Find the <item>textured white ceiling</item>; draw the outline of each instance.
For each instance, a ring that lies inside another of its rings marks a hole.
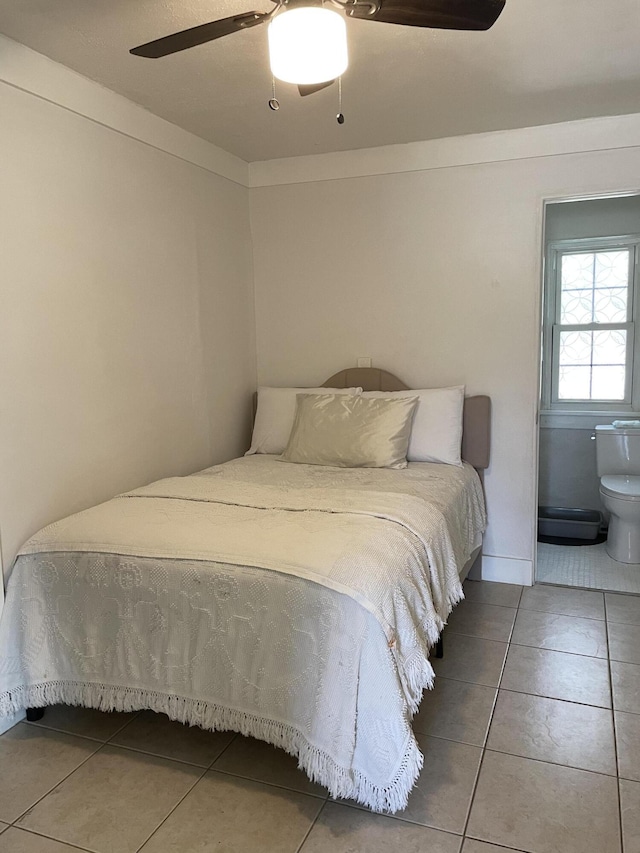
[[[347,21],[351,65],[343,80],[344,126],[337,125],[337,85],[302,100],[293,86],[276,84],[281,110],[275,114],[266,106],[271,93],[266,27],[257,27],[163,59],[151,60],[130,56],[128,48],[181,29],[243,11],[272,9],[267,0],[23,0],[0,0],[0,31],[248,161],[368,147],[640,111],[640,0],[510,0],[494,28],[482,34],[429,30],[352,20]]]

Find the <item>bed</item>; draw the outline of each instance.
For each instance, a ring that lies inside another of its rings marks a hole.
[[[244,457],[191,475],[159,481],[48,526],[27,542],[15,562],[0,627],[0,715],[61,703],[117,711],[150,709],[204,729],[229,729],[261,739],[296,755],[300,767],[334,796],[355,800],[378,812],[403,810],[423,762],[410,722],[434,677],[429,658],[452,608],[463,597],[461,582],[479,556],[486,519],[480,476],[489,463],[490,400],[486,397],[465,398],[461,465],[414,462],[403,470],[344,468],[289,463],[267,453]],[[358,386],[366,391],[399,392],[408,388],[389,372],[372,369],[343,370],[324,383],[332,390]]]

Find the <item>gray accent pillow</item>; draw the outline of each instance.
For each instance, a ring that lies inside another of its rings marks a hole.
[[[342,467],[405,468],[413,416],[418,402],[417,396],[394,399],[369,398],[332,394],[298,394],[295,419],[287,447],[280,458],[284,461],[309,464]]]

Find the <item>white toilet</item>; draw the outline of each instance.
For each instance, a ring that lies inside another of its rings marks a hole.
[[[597,472],[600,479],[600,495],[604,505],[610,514],[608,538],[606,544],[607,553],[615,561],[630,564],[640,564],[640,429],[617,429],[610,425],[595,426],[596,437]]]

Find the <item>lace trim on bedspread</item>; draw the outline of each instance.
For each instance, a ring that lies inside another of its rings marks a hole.
[[[298,759],[298,767],[306,772],[311,780],[326,787],[333,797],[354,800],[376,811],[393,813],[406,808],[409,794],[423,766],[423,756],[413,738],[408,738],[395,778],[387,787],[379,787],[357,770],[340,766],[326,752],[310,743],[301,732],[292,726],[200,700],[127,687],[64,681],[54,681],[14,689],[11,693],[0,696],[0,715],[7,715],[20,711],[26,707],[44,707],[56,704],[81,706],[107,712],[129,712],[148,709],[165,714],[171,719],[207,730],[235,731],[247,736],[251,736],[280,748]]]

